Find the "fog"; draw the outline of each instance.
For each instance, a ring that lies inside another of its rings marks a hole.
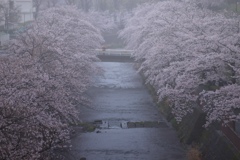
[[[0,159],[6,160],[77,159],[116,160],[120,159],[135,160],[168,160],[210,160],[214,159],[223,160],[239,159],[240,143],[240,97],[240,0],[85,0],[0,0]]]

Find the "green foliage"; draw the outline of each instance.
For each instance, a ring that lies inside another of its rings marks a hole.
[[[178,129],[179,125],[179,124],[176,120],[175,118],[172,118],[170,122],[175,129]]]
[[[97,128],[95,124],[87,122],[82,122],[77,125],[80,126],[81,126],[84,133],[85,132],[94,132],[96,128]]]

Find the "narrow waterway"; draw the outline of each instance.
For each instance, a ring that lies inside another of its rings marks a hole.
[[[185,160],[185,152],[181,146],[174,130],[168,125],[155,106],[150,95],[145,87],[141,78],[134,68],[133,63],[100,62],[98,63],[105,71],[103,76],[96,77],[95,82],[95,86],[89,90],[88,95],[92,102],[91,106],[83,108],[81,110],[80,116],[84,122],[100,122],[100,128],[96,129],[94,132],[78,133],[72,138],[72,148],[66,155],[66,159],[71,160],[78,160],[84,156],[87,160]]]

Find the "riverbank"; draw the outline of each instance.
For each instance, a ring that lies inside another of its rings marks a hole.
[[[205,124],[205,112],[204,114],[200,108],[196,108],[193,113],[189,114],[185,117],[183,119],[181,123],[177,123],[172,114],[170,106],[166,102],[157,102],[157,94],[154,88],[150,84],[145,84],[153,98],[158,107],[159,111],[164,115],[168,122],[170,122],[177,132],[178,137],[181,143],[188,145],[189,151],[193,148],[198,150],[203,160],[240,160],[240,152],[230,141],[223,132],[222,128],[219,124],[213,125],[207,129],[202,126]],[[145,78],[142,73],[141,75],[144,80]]]

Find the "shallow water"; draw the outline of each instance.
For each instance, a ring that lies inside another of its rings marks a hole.
[[[164,119],[158,111],[150,95],[144,85],[141,78],[131,63],[99,62],[99,64],[105,71],[103,76],[95,77],[95,82],[93,87],[89,90],[88,95],[92,102],[92,104],[88,107],[81,108],[80,118],[85,122],[91,122],[98,121],[102,122],[101,127],[93,132],[83,133],[80,132],[76,134],[72,140],[72,149],[65,153],[64,154],[67,160],[78,160],[84,156],[87,160],[185,160],[185,152],[179,143],[175,132]],[[154,124],[165,124],[163,125],[154,125],[151,127],[144,127],[145,122],[151,122]],[[129,127],[130,124],[137,124],[140,126]]]

